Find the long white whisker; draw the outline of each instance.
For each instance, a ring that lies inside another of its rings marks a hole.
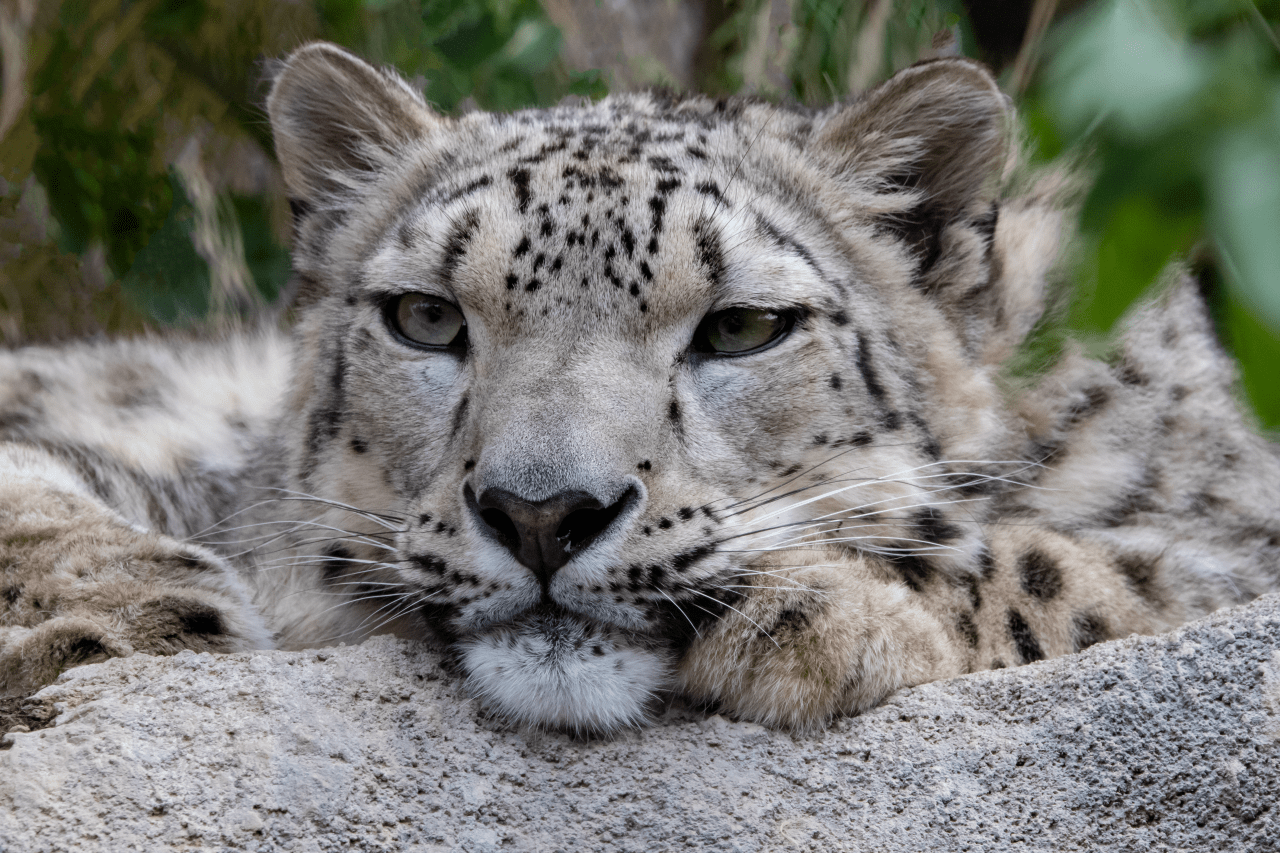
[[[289,500],[297,500],[317,503],[345,510],[371,519],[385,522],[394,521],[404,522],[407,517],[400,515],[384,514],[362,509],[331,499],[279,487],[262,487],[266,490],[281,492],[291,497],[277,499],[282,501]],[[402,528],[388,524],[388,528],[397,532]]]
[[[774,643],[775,647],[782,649],[775,639],[757,623],[741,611],[729,604],[704,593],[691,586],[684,586],[684,590],[711,600],[737,613],[758,629]]]

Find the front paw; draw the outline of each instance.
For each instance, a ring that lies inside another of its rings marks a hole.
[[[270,638],[234,571],[212,552],[170,538],[136,529],[103,507],[73,494],[31,495],[22,511],[5,514],[0,530],[0,696],[30,693],[72,666],[140,652],[168,655],[182,650],[230,652],[271,646]]]
[[[835,551],[781,552],[766,565],[753,566],[746,578],[753,586],[720,620],[703,630],[679,664],[678,688],[695,700],[706,701],[739,718],[797,731],[813,731],[838,715],[859,713],[877,705],[898,689],[962,673],[962,661],[939,622],[924,610],[902,584],[886,579],[858,557]]]

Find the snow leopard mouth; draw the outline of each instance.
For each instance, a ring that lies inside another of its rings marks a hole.
[[[557,605],[544,602],[513,619],[460,639],[457,645],[470,689],[489,707],[516,723],[588,734],[639,725],[649,716],[649,705],[672,681],[673,657],[661,643],[570,612]]]

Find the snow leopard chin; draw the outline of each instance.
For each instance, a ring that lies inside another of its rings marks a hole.
[[[518,724],[565,732],[580,736],[603,735],[643,724],[650,716],[650,704],[672,681],[672,664],[666,650],[641,643],[614,628],[589,621],[553,607],[544,607],[460,641],[457,647],[470,690],[491,710]]]

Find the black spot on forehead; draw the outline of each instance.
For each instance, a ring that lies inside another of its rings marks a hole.
[[[670,157],[658,155],[648,158],[648,162],[650,166],[659,171],[671,173],[680,173],[682,170],[672,161]]]
[[[878,402],[882,403],[886,397],[885,389],[881,383],[875,367],[868,339],[865,333],[859,331],[857,335],[858,346],[857,365],[868,393]]]
[[[513,185],[516,195],[518,210],[521,214],[526,213],[531,198],[530,183],[530,172],[524,168],[517,168],[509,171],[508,176]]]
[[[651,214],[651,230],[655,238],[661,232],[666,209],[666,203],[665,198],[659,195],[652,196],[648,203]]]
[[[732,206],[724,196],[720,187],[715,181],[704,181],[695,185],[694,189],[698,192],[714,199],[719,204],[730,210]]]
[[[446,284],[452,282],[457,268],[468,249],[479,223],[478,211],[471,210],[454,222],[445,240],[444,250],[437,275],[438,280]]]
[[[493,179],[486,174],[471,181],[464,186],[448,192],[433,201],[440,205],[447,205],[466,197],[491,184]]]
[[[756,221],[758,226],[778,247],[798,256],[811,268],[820,280],[830,283],[810,251],[763,216],[757,212]],[[844,289],[836,283],[835,287],[838,291]]]
[[[724,254],[719,235],[707,220],[700,220],[694,227],[694,231],[698,253],[698,259],[710,283],[714,286],[720,285],[723,280],[726,266]]]
[[[565,149],[568,143],[566,137],[562,137],[553,141],[542,143],[538,149],[534,152],[521,158],[519,162],[529,164],[535,164],[543,162],[549,155]]]

